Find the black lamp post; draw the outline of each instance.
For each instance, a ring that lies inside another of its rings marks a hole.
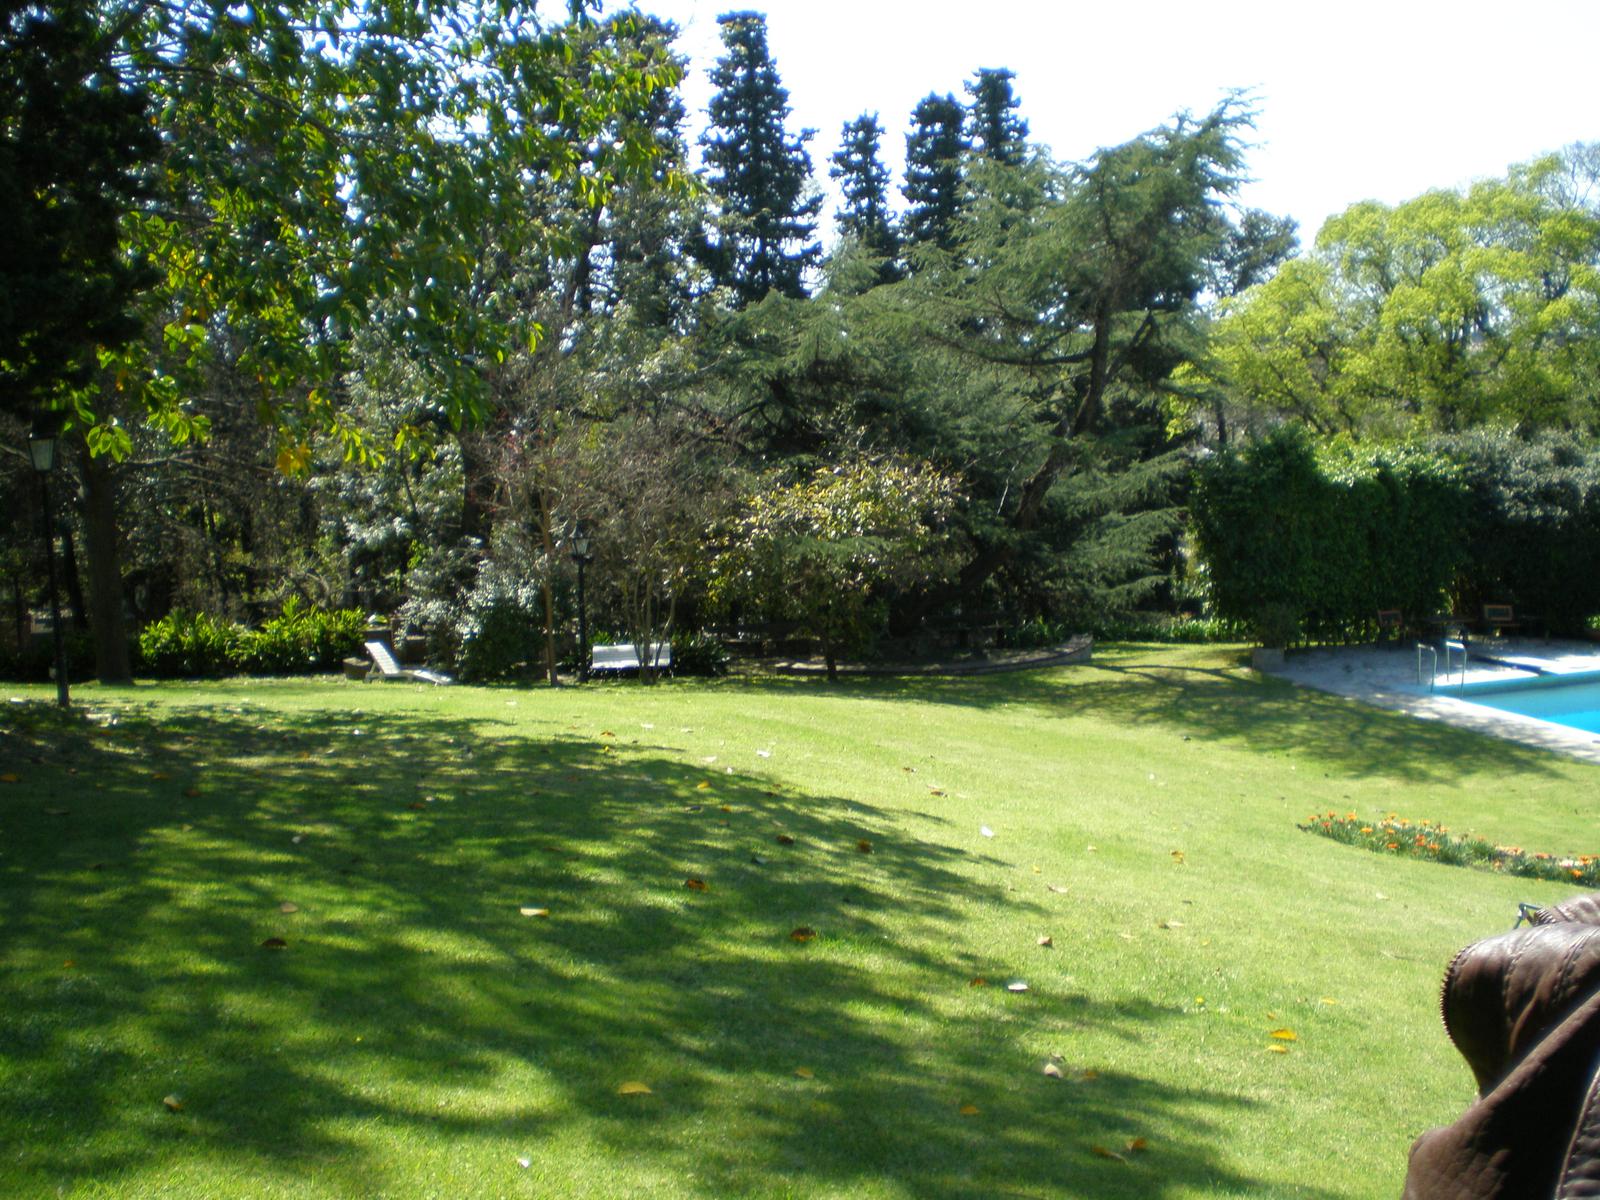
[[[584,584],[584,571],[587,564],[592,561],[591,542],[585,523],[578,521],[569,538],[570,554],[577,567],[577,595],[579,638],[579,655],[578,676],[579,682],[588,682],[588,641]]]
[[[28,440],[32,465],[40,477],[47,548],[48,578],[50,595],[58,705],[63,708],[70,707],[69,687],[62,628],[55,555],[55,531],[49,480],[56,464],[57,438],[47,434],[33,433]]]

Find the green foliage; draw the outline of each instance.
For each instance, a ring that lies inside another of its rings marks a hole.
[[[279,617],[268,620],[259,631],[203,613],[174,612],[146,626],[139,636],[139,663],[144,672],[157,677],[213,677],[238,673],[277,675],[305,674],[336,669],[342,659],[359,651],[365,630],[365,616],[358,610],[323,611],[291,600]]]
[[[1301,420],[1320,432],[1396,435],[1459,431],[1484,424],[1593,429],[1600,421],[1595,402],[1600,355],[1600,208],[1569,185],[1587,160],[1582,145],[1459,191],[1435,190],[1391,208],[1373,201],[1357,204],[1324,224],[1312,253],[1225,306],[1202,373],[1248,412]]]
[[[174,612],[147,626],[139,635],[139,664],[144,672],[157,677],[212,677],[233,673],[240,669],[247,631],[243,626],[214,618],[206,614]]]
[[[1466,498],[1450,465],[1426,454],[1401,450],[1335,455],[1319,460],[1303,430],[1287,426],[1237,452],[1229,450],[1207,461],[1198,472],[1191,510],[1194,529],[1217,615],[1252,626],[1262,638],[1281,638],[1294,628],[1316,640],[1351,640],[1369,635],[1377,610],[1399,608],[1414,619],[1438,611],[1465,553]]]
[[[975,151],[993,160],[1013,165],[1019,164],[1025,154],[1028,123],[1017,115],[1018,103],[1010,83],[1016,76],[1008,69],[982,68],[963,86],[971,99],[968,127],[969,142]]]
[[[6,640],[0,640],[0,678],[19,681],[42,682],[50,680],[55,663],[53,640],[49,637],[30,637],[25,640],[19,649]],[[64,646],[69,678],[74,683],[92,678],[94,671],[94,648],[91,635],[83,630],[67,629],[64,633]]]
[[[267,620],[258,631],[247,633],[242,640],[238,666],[247,672],[271,675],[287,675],[336,670],[344,658],[360,653],[366,628],[366,616],[358,609],[327,611],[305,605],[295,597],[284,604],[281,616]]]
[[[1582,437],[1550,433],[1527,439],[1504,430],[1483,430],[1428,442],[1429,449],[1442,460],[1452,463],[1463,490],[1467,515],[1464,532],[1465,557],[1455,588],[1458,611],[1474,615],[1484,603],[1512,603],[1526,617],[1536,618],[1555,634],[1580,635],[1589,616],[1600,610],[1600,445]]]
[[[127,343],[139,330],[128,309],[137,292],[152,281],[141,263],[120,254],[119,225],[123,212],[147,194],[143,175],[158,151],[145,93],[115,78],[108,40],[91,5],[6,3],[0,7],[0,224],[5,240],[0,256],[0,406],[26,416],[32,407],[59,401],[61,389],[84,386],[97,364],[97,349]]]
[[[956,219],[962,207],[963,177],[963,156],[971,149],[965,134],[965,111],[952,95],[931,94],[918,102],[912,114],[913,129],[907,137],[905,178],[902,190],[908,206],[902,223],[907,244],[929,244],[947,250],[954,245]]]
[[[842,237],[855,239],[867,254],[880,261],[873,282],[892,282],[898,276],[894,261],[899,251],[898,234],[890,208],[888,192],[889,174],[880,157],[881,130],[876,114],[865,114],[843,125],[840,148],[833,156],[830,174],[839,184],[844,203],[836,214],[837,226]]]
[[[784,128],[789,112],[787,90],[782,87],[768,49],[765,16],[754,12],[733,12],[718,17],[725,52],[710,74],[715,90],[708,109],[709,127],[703,138],[708,188],[722,205],[722,219],[707,258],[715,283],[729,288],[739,306],[756,301],[773,291],[792,297],[804,296],[804,274],[821,256],[814,239],[821,194],[809,194],[811,165],[805,146],[811,130],[792,137]]]
[[[674,675],[717,677],[727,673],[731,657],[718,637],[702,631],[683,631],[674,635],[671,642],[672,652],[672,670]]]
[[[936,582],[950,566],[944,528],[957,499],[956,483],[926,465],[860,461],[817,469],[807,480],[772,486],[751,495],[729,531],[726,548],[714,566],[711,601],[726,608],[746,603],[771,620],[793,620],[822,641],[831,676],[839,653],[863,649],[883,627],[885,591]]]

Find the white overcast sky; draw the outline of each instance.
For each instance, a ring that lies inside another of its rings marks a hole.
[[[884,160],[899,185],[910,111],[929,92],[951,92],[964,101],[963,83],[980,67],[1009,67],[1032,140],[1047,145],[1058,160],[1077,161],[1164,122],[1181,109],[1204,114],[1230,89],[1251,88],[1260,112],[1243,203],[1296,217],[1307,245],[1324,219],[1363,198],[1395,203],[1434,187],[1460,186],[1574,141],[1600,141],[1600,0],[1342,0],[1109,0],[1092,4],[1069,0],[773,0],[734,4],[687,0],[636,0],[637,8],[675,21],[683,31],[676,48],[690,60],[683,89],[693,139],[703,127],[710,90],[706,72],[721,52],[716,17],[747,8],[767,13],[769,45],[791,104],[790,130],[817,129],[809,148],[817,183],[829,190],[827,171],[843,122],[876,111],[885,130]],[[830,190],[824,209],[830,215],[838,199]]]

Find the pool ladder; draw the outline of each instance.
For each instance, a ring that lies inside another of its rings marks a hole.
[[[1416,647],[1417,656],[1416,660],[1417,680],[1419,686],[1423,681],[1423,658],[1425,651],[1430,657],[1430,671],[1428,679],[1430,693],[1434,690],[1438,673],[1438,647],[1431,643],[1417,642]],[[1460,652],[1460,663],[1458,688],[1464,688],[1467,657],[1467,648],[1464,642],[1445,639],[1442,644],[1445,654],[1445,676],[1447,685],[1451,674],[1451,657],[1454,652]]]

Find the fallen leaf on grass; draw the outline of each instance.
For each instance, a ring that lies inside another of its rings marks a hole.
[[[977,976],[971,979],[968,986],[974,988],[987,986],[988,982],[986,978],[982,976]]]
[[[409,810],[422,811],[426,809],[426,804],[421,801],[415,801],[408,804],[407,807]]]
[[[1037,945],[1044,948],[1049,948],[1053,947],[1053,938],[1049,935],[1044,935],[1037,938]]]
[[[1173,920],[1167,920],[1159,923],[1159,928],[1170,930],[1183,928],[1185,924],[1181,921]]]
[[[285,901],[280,904],[279,911],[285,914],[292,914],[299,911],[298,905],[293,902]]]
[[[287,942],[281,937],[273,936],[265,939],[261,944],[261,948],[273,950],[282,950],[287,948]]]
[[[869,839],[860,839],[856,844],[857,850],[864,854],[872,854],[874,849],[873,844]]]
[[[942,788],[930,785],[928,789],[931,796],[938,797],[943,797],[947,795],[946,791]]]
[[[1111,1150],[1103,1146],[1097,1145],[1091,1145],[1090,1152],[1095,1156],[1119,1162],[1126,1163],[1128,1160],[1124,1155]]]
[[[724,804],[719,806],[720,811],[728,813],[732,813],[734,810],[732,806]]]
[[[1279,1043],[1270,1045],[1266,1048],[1269,1052],[1286,1055],[1290,1052],[1289,1046]]]
[[[169,781],[171,777],[169,773],[158,771],[152,773],[150,777],[153,781],[157,781],[162,782]]]
[[[1065,1079],[1061,1068],[1054,1063],[1046,1063],[1042,1069],[1042,1074],[1047,1077],[1059,1080]]]
[[[971,1116],[980,1114],[980,1110],[976,1105],[970,1104],[962,1104],[959,1110],[960,1114],[964,1116]]]
[[[696,786],[697,790],[710,790],[712,784],[708,781],[701,781]]]
[[[550,914],[548,908],[522,906],[518,909],[521,916],[532,918],[548,918]]]
[[[793,1072],[796,1077],[803,1079],[810,1079],[814,1078],[814,1073],[811,1068],[803,1067],[798,1067]]]
[[[1148,1147],[1148,1140],[1142,1137],[1136,1137],[1129,1140],[1125,1145],[1125,1150],[1129,1153],[1139,1153],[1145,1151]]]
[[[794,845],[796,840],[793,836],[786,834],[778,834],[775,838],[776,843],[782,845]]]
[[[791,940],[801,943],[807,942],[814,939],[817,935],[817,931],[811,927],[803,926],[799,926],[792,930],[789,936]]]
[[[8,772],[0,775],[0,782],[11,784],[15,784],[20,782],[20,776],[15,773]]]
[[[652,1089],[645,1083],[638,1081],[628,1081],[623,1083],[618,1087],[617,1094],[622,1096],[641,1095],[653,1095]]]
[[[684,883],[684,887],[690,890],[700,892],[705,892],[709,890],[709,885],[702,879],[692,877],[686,879]]]
[[[162,1103],[167,1110],[175,1113],[181,1111],[184,1107],[182,1102],[179,1097],[174,1094],[169,1094],[163,1098]]]
[[[1068,890],[1066,887],[1054,884],[1048,884],[1047,888],[1050,892],[1058,894],[1067,894]]]
[[[755,752],[757,756],[768,760],[772,755],[772,751],[763,749],[757,749]]]
[[[200,788],[196,786],[191,786],[183,790],[183,795],[187,798],[197,798],[201,796],[202,792]]]
[[[1275,1039],[1280,1041],[1291,1042],[1297,1041],[1297,1034],[1289,1028],[1281,1028],[1271,1032],[1270,1036]]]
[[[1174,850],[1169,853],[1174,862],[1181,865],[1185,862],[1185,853],[1180,850]]]

